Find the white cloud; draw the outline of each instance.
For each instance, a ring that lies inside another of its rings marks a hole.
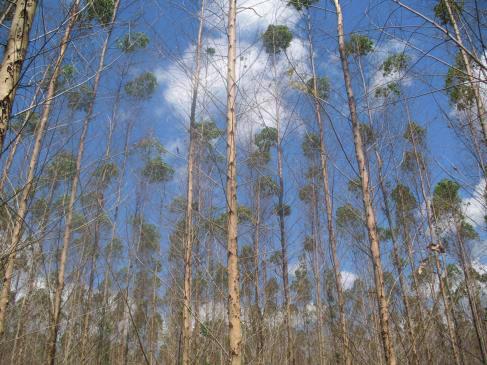
[[[475,226],[483,226],[485,221],[484,216],[486,215],[484,194],[486,186],[486,180],[482,178],[476,186],[472,196],[462,200],[462,207],[464,214],[470,222],[472,224]]]
[[[249,0],[239,3],[239,12],[237,17],[239,41],[237,47],[238,111],[237,136],[240,142],[246,142],[250,135],[264,126],[274,126],[278,106],[281,119],[288,121],[291,114],[283,103],[276,106],[274,95],[273,74],[270,61],[260,42],[260,36],[269,24],[278,23],[287,24],[292,30],[300,15],[281,0]],[[225,113],[226,97],[227,37],[221,31],[219,36],[210,36],[205,39],[203,49],[212,48],[216,51],[213,56],[203,57],[197,113],[199,119],[223,117]],[[183,52],[182,57],[168,66],[156,70],[155,74],[163,88],[162,96],[165,101],[165,106],[169,106],[186,125],[189,121],[191,98],[191,78],[194,60],[195,46],[191,45]],[[308,70],[302,61],[308,54],[307,45],[300,39],[295,36],[288,50],[287,55],[297,67],[300,74],[306,74]],[[278,92],[288,89],[288,77],[283,76],[290,67],[288,60],[284,55],[279,55],[275,66],[278,77]],[[216,1],[209,12],[208,23],[214,26],[219,18],[226,19],[226,8]]]
[[[341,277],[342,285],[345,290],[348,290],[352,288],[354,284],[354,283],[358,278],[359,277],[355,274],[351,272],[347,271],[341,271]]]

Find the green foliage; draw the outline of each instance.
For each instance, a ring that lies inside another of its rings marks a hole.
[[[89,20],[97,20],[100,24],[104,26],[108,25],[111,21],[113,15],[114,7],[114,0],[88,0],[88,5],[87,12]]]
[[[299,196],[300,200],[308,204],[312,202],[316,195],[316,188],[313,184],[308,184],[301,188],[299,192]]]
[[[268,54],[277,54],[281,52],[286,50],[289,46],[293,38],[292,34],[288,27],[284,25],[269,25],[266,31],[262,36],[263,42],[265,49]]]
[[[255,137],[254,142],[260,151],[266,151],[268,152],[270,148],[276,145],[278,141],[277,129],[272,127],[264,127]]]
[[[361,123],[359,127],[360,128],[360,132],[362,139],[362,141],[365,146],[369,146],[373,144],[375,141],[375,133],[371,125],[365,123]]]
[[[48,166],[47,165],[46,174],[49,179],[64,180],[71,179],[74,175],[76,171],[76,160],[72,153],[66,152],[61,152],[56,155]]]
[[[78,213],[74,212],[76,213],[73,213],[71,225],[73,231],[78,231],[85,227],[87,224],[86,218],[82,214]]]
[[[103,187],[105,187],[109,185],[112,179],[118,176],[118,168],[116,164],[115,163],[111,163],[109,162],[97,167],[93,173],[93,175],[99,182]]]
[[[304,137],[301,147],[302,147],[303,154],[309,159],[311,159],[315,158],[319,156],[320,150],[320,136],[314,133],[307,133]]]
[[[216,126],[215,122],[211,121],[203,121],[199,123],[196,123],[194,128],[198,141],[203,144],[208,144],[213,140],[221,136],[223,132]]]
[[[216,52],[215,49],[216,48],[210,47],[209,46],[206,50],[207,55],[210,57],[214,56]]]
[[[307,252],[313,252],[317,246],[316,241],[313,237],[309,236],[306,236],[303,243],[303,249]]]
[[[409,56],[404,53],[399,53],[388,56],[380,67],[382,71],[384,76],[390,75],[394,73],[398,73],[407,69],[409,63],[411,59]]]
[[[237,214],[239,223],[250,222],[252,221],[252,216],[253,216],[252,212],[249,207],[241,205],[239,205],[237,209]]]
[[[24,135],[29,135],[34,133],[36,127],[40,121],[40,117],[38,113],[34,112],[25,112],[13,118],[11,122],[12,128],[17,133],[21,133]]]
[[[137,50],[146,48],[149,43],[149,39],[145,33],[139,32],[131,32],[118,39],[116,43],[117,47],[125,53],[131,53]]]
[[[297,11],[301,11],[303,8],[308,9],[309,9],[309,7],[318,2],[320,1],[318,0],[289,0],[287,4],[289,6],[290,6],[294,7]]]
[[[479,239],[479,234],[477,233],[472,225],[464,220],[461,223],[460,230],[460,234],[463,239],[468,241],[471,240],[475,240]]]
[[[401,164],[401,169],[408,172],[413,172],[413,173],[418,171],[418,158],[420,164],[424,164],[423,158],[421,154],[420,153],[416,153],[413,151],[406,151],[403,156],[403,158]]]
[[[357,179],[349,180],[348,185],[348,191],[349,191],[354,194],[361,194],[362,189],[362,185],[360,177],[355,178]]]
[[[452,214],[459,213],[461,200],[458,193],[461,186],[456,182],[446,179],[444,179],[437,184],[434,189],[433,196],[433,205],[435,212],[438,216],[442,216],[446,214]]]
[[[412,144],[421,145],[423,145],[425,141],[426,134],[426,130],[415,122],[410,122],[407,126],[403,136],[406,140]]]
[[[167,164],[161,157],[158,157],[151,159],[147,162],[142,171],[142,175],[147,178],[149,183],[161,183],[169,181],[173,177],[175,170]]]
[[[260,176],[259,179],[258,183],[260,184],[260,191],[262,196],[267,197],[273,196],[278,194],[279,190],[279,188],[277,184],[271,176]]]
[[[377,87],[375,91],[375,97],[378,98],[386,98],[390,96],[399,96],[400,94],[400,87],[398,83],[396,82],[390,82],[385,85],[386,86]]]
[[[50,208],[46,199],[44,198],[40,198],[36,200],[35,200],[30,209],[31,213],[33,217],[36,221],[41,222],[42,220],[49,211]]]
[[[456,105],[459,110],[466,110],[474,104],[475,100],[475,92],[470,83],[468,77],[465,62],[460,52],[457,52],[454,66],[449,68],[445,81],[445,88],[452,104]]]
[[[319,77],[317,78],[316,79],[316,85],[317,93],[316,97],[320,98],[322,100],[327,100],[329,96],[330,90],[330,83],[328,78],[326,77]],[[313,77],[306,82],[307,92],[312,95],[314,96],[314,88],[315,78]]]
[[[382,241],[387,241],[392,239],[392,232],[390,229],[386,229],[381,227],[378,227],[377,230],[379,235],[379,239],[382,243]]]
[[[350,55],[356,57],[364,56],[373,51],[374,47],[373,41],[368,37],[364,35],[352,33],[349,40],[350,41],[346,42],[345,48],[347,55]]]
[[[164,147],[156,138],[152,137],[147,137],[140,139],[135,146],[138,149],[142,151],[142,153],[150,157],[153,156],[159,156],[162,154],[166,153],[166,149]]]
[[[274,212],[276,215],[286,217],[290,215],[291,213],[291,207],[287,204],[283,203],[282,205],[278,204],[276,204],[274,208]]]
[[[435,5],[434,10],[435,16],[440,19],[441,23],[445,25],[451,22],[451,19],[447,7],[446,1],[448,1],[452,12],[454,16],[460,16],[463,11],[464,7],[464,0],[457,1],[451,0],[438,0],[440,1]]]
[[[348,203],[343,206],[338,208],[336,212],[336,218],[337,226],[342,229],[346,229],[347,227],[356,225],[361,224],[361,215],[359,210]]]
[[[258,150],[251,152],[249,157],[247,161],[247,164],[251,167],[263,167],[269,163],[271,156],[270,157],[270,152],[271,151],[267,150],[262,151],[258,149]]]
[[[138,234],[139,240],[139,244],[141,249],[146,250],[153,251],[158,249],[161,237],[156,225],[146,222],[143,217],[135,217],[133,220],[133,224],[135,229]]]
[[[80,87],[67,93],[68,101],[68,107],[73,110],[87,112],[89,107],[94,101],[94,91],[90,86],[86,85],[81,85]]]
[[[295,293],[297,302],[304,305],[310,302],[311,298],[311,291],[312,287],[311,282],[309,278],[305,260],[301,257],[299,267],[294,272],[295,277],[291,284],[291,288]]]
[[[322,171],[321,166],[314,165],[310,165],[312,166],[309,166],[305,176],[307,179],[312,180],[321,176],[322,175]]]
[[[417,208],[418,204],[415,198],[408,187],[399,183],[392,192],[392,198],[395,203],[397,211],[406,213],[411,211]]]
[[[135,99],[141,100],[150,98],[154,92],[157,86],[157,80],[153,73],[149,72],[145,72],[140,75],[134,79],[126,83],[125,88],[125,92],[130,96]]]

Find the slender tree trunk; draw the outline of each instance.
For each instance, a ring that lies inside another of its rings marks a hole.
[[[72,221],[75,203],[77,196],[77,189],[80,177],[81,169],[81,165],[84,153],[86,138],[88,132],[88,128],[93,114],[96,97],[101,76],[104,66],[105,57],[114,22],[116,18],[120,0],[115,0],[113,7],[113,13],[108,31],[103,44],[97,71],[95,76],[92,96],[92,100],[89,104],[83,124],[79,144],[76,162],[76,169],[71,184],[71,190],[65,220],[65,229],[63,239],[63,246],[60,257],[53,311],[53,318],[50,335],[47,363],[49,365],[54,365],[56,352],[57,334],[58,336],[63,291],[65,282],[65,268],[68,254],[72,231]]]
[[[473,74],[469,56],[465,50],[463,43],[462,37],[458,26],[457,21],[451,7],[450,0],[444,0],[443,3],[446,8],[452,25],[462,58],[463,62],[464,62],[468,80],[472,89],[473,88],[476,105],[479,122],[483,135],[484,141],[487,145],[487,124],[485,120],[485,109],[481,94],[480,93],[479,87],[482,83],[481,79],[476,81]],[[484,355],[487,355],[483,351],[483,357],[485,363],[487,359]],[[487,172],[483,170],[484,174]],[[484,344],[484,351],[486,350]]]
[[[241,351],[242,343],[242,339],[240,313],[240,283],[239,276],[238,255],[237,232],[238,228],[237,205],[237,177],[236,154],[236,96],[237,92],[236,75],[236,0],[229,0],[228,25],[228,58],[227,81],[227,162],[226,195],[228,214],[227,232],[228,274],[228,310],[229,332],[229,363],[232,365],[240,365],[242,362],[242,355]]]
[[[370,192],[369,172],[366,166],[366,162],[362,138],[360,132],[360,126],[357,113],[355,99],[353,93],[351,79],[345,46],[345,40],[343,26],[343,18],[340,5],[339,0],[333,0],[334,2],[337,14],[337,25],[339,49],[347,93],[354,139],[355,149],[361,181],[364,209],[366,214],[366,224],[369,237],[371,254],[373,263],[376,292],[379,309],[381,335],[386,361],[388,365],[395,365],[397,362],[389,326],[389,315],[388,302],[385,294],[382,264],[380,256],[380,249],[374,209],[372,203]]]
[[[18,147],[22,139],[21,137],[22,129],[15,138],[11,147],[6,161],[5,162],[0,180],[0,195],[4,190],[4,186],[6,181]],[[29,111],[25,112],[25,116],[23,119],[23,123],[22,128],[24,128],[27,123],[34,113],[33,108],[35,107],[38,95],[39,95],[42,88],[42,85],[48,82],[49,74],[50,67],[48,66],[45,71],[41,80],[36,88],[34,95],[31,102],[29,106]]]
[[[313,270],[313,274],[315,282],[315,292],[317,312],[318,322],[318,330],[317,328],[318,336],[319,358],[320,365],[325,365],[327,357],[326,356],[324,334],[324,325],[321,287],[322,289],[321,270],[319,260],[319,256],[321,244],[319,235],[321,231],[320,226],[318,206],[318,202],[316,186],[313,181],[312,189],[313,191],[311,203],[311,216],[313,240],[314,245],[312,254]]]
[[[442,278],[442,269],[438,253],[433,251],[435,267],[442,299],[444,306],[444,313],[446,318],[449,337],[454,359],[456,365],[460,365],[462,363],[458,346],[458,337],[456,333],[455,326],[452,316],[452,310],[450,306],[449,293],[449,288],[446,276]],[[432,243],[438,242],[436,227],[436,220],[428,193],[430,190],[428,181],[426,167],[419,154],[416,141],[413,133],[413,150],[418,168],[421,192],[425,204],[429,233]],[[411,123],[411,119],[408,104],[406,102],[405,106],[409,125]]]
[[[345,311],[345,303],[343,291],[340,263],[337,253],[337,242],[333,222],[333,206],[329,183],[327,151],[324,135],[324,128],[321,113],[321,104],[319,99],[317,83],[317,77],[315,67],[311,28],[311,22],[309,12],[308,15],[308,34],[310,49],[310,56],[313,78],[313,87],[315,115],[319,130],[320,152],[321,177],[322,179],[324,204],[326,212],[328,239],[330,247],[335,284],[337,293],[340,328],[340,335],[342,342],[342,353],[344,361],[346,365],[351,365],[352,361],[349,345],[349,337],[346,320]]]
[[[484,330],[480,316],[478,306],[477,296],[475,293],[474,282],[471,276],[471,272],[472,268],[466,252],[463,238],[461,234],[462,224],[458,217],[455,217],[455,229],[456,233],[461,266],[463,271],[468,300],[471,311],[473,321],[477,339],[483,364],[487,364],[487,353],[484,335]]]
[[[57,184],[56,181],[58,176],[54,176],[49,190],[46,202],[46,207],[40,227],[39,242],[34,244],[38,251],[34,250],[34,257],[29,272],[28,289],[25,296],[22,301],[20,312],[18,325],[12,351],[11,364],[22,363],[23,352],[25,346],[21,346],[17,352],[18,342],[22,340],[21,338],[27,319],[24,313],[24,309],[29,306],[30,296],[34,288],[35,282],[35,277],[37,274],[38,260],[42,259],[42,241],[45,236],[50,215],[50,210]]]
[[[200,60],[204,22],[205,0],[201,0],[201,4],[199,26],[197,40],[195,59],[195,68],[193,78],[193,91],[190,116],[188,157],[187,170],[186,219],[185,227],[184,270],[183,317],[183,329],[182,334],[183,340],[182,359],[183,365],[190,365],[191,361],[191,312],[192,270],[193,225],[193,183],[196,136],[195,135],[196,111],[198,96],[198,92],[200,81]]]
[[[28,201],[34,186],[35,180],[34,176],[40,152],[43,139],[51,109],[56,85],[60,70],[61,65],[65,55],[71,32],[76,22],[79,0],[75,0],[70,12],[70,19],[61,41],[59,54],[53,69],[53,73],[46,94],[46,99],[41,117],[38,125],[36,129],[34,146],[32,152],[27,174],[27,179],[22,192],[12,234],[11,243],[4,276],[2,290],[0,296],[0,338],[3,334],[5,329],[6,311],[9,303],[9,299],[11,284],[11,279],[13,274],[17,249],[21,239],[23,225],[28,209]]]
[[[3,59],[0,68],[0,158],[3,153],[5,137],[9,127],[9,122],[17,88],[20,81],[22,69],[29,42],[29,36],[36,10],[37,4],[37,0],[18,0],[12,22],[10,32],[5,49]]]
[[[254,280],[255,314],[256,314],[254,319],[256,322],[255,324],[257,340],[257,352],[256,356],[257,360],[257,364],[262,365],[264,364],[264,338],[262,322],[262,314],[260,306],[260,287],[259,283],[260,279],[259,272],[260,250],[260,235],[261,213],[261,195],[260,174],[258,174],[255,195],[255,213],[253,245],[254,267]]]
[[[416,343],[416,338],[413,330],[414,328],[414,323],[410,313],[412,313],[408,297],[407,296],[407,285],[404,278],[403,268],[399,254],[396,233],[389,204],[388,193],[384,181],[382,170],[383,162],[382,164],[382,159],[376,148],[375,154],[376,154],[378,169],[379,186],[381,190],[384,204],[384,210],[390,231],[393,248],[392,253],[394,265],[398,273],[399,279],[399,283],[406,319],[406,325],[410,342],[410,346],[412,353],[410,362],[414,364],[419,364]]]

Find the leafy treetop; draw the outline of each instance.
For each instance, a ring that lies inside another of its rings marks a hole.
[[[277,54],[282,51],[286,51],[290,44],[293,38],[292,34],[288,27],[284,25],[269,25],[266,31],[262,37],[264,46],[268,54]]]
[[[382,71],[384,76],[390,75],[396,73],[406,70],[410,61],[410,57],[404,53],[399,53],[388,56],[382,64],[380,68]]]
[[[127,34],[121,38],[117,40],[117,47],[125,53],[131,53],[137,50],[141,49],[146,48],[149,42],[149,39],[145,33],[139,32],[132,32]]]
[[[346,44],[345,48],[347,54],[356,57],[363,56],[373,51],[374,47],[373,41],[368,37],[364,35],[353,33],[350,37],[349,41]]]
[[[111,21],[113,15],[114,7],[114,0],[88,0],[88,5],[87,12],[89,21],[90,20],[96,19],[100,24],[104,26],[108,25]]]
[[[323,100],[327,100],[329,96],[330,90],[330,83],[328,78],[326,77],[319,77],[317,78],[316,79],[316,83],[317,97]],[[315,77],[314,79],[313,77],[308,80],[306,84],[308,93],[312,95],[314,95],[314,83]]]
[[[146,99],[150,98],[154,92],[157,86],[157,80],[153,73],[149,72],[145,72],[126,84],[125,86],[125,90],[128,95],[134,98],[139,100]]]
[[[446,1],[448,1],[451,10],[454,16],[458,16],[463,12],[464,6],[464,0],[457,1],[451,0],[440,0],[434,8],[434,12],[436,17],[440,19],[441,23],[445,25],[452,22],[448,11]]]
[[[297,10],[300,11],[304,8],[308,9],[309,7],[315,3],[316,3],[320,0],[289,0],[287,4],[288,6],[292,6],[293,7]]]

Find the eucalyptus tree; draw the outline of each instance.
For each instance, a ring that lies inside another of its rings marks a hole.
[[[308,215],[311,226],[311,236],[306,236],[304,247],[305,251],[311,252],[312,258],[312,270],[315,282],[314,285],[316,306],[318,329],[317,327],[318,338],[319,358],[320,364],[324,364],[326,360],[324,337],[324,320],[322,301],[322,284],[321,273],[322,269],[320,264],[322,259],[321,236],[320,212],[319,201],[320,197],[318,183],[318,179],[320,170],[318,166],[320,159],[320,150],[319,137],[315,134],[308,133],[304,138],[302,145],[303,153],[308,160],[308,169],[306,175],[306,180],[307,184],[299,191],[299,198],[304,204],[308,206]]]
[[[478,72],[478,76],[474,74],[473,69],[472,60],[469,53],[466,48],[464,42],[460,29],[463,28],[457,23],[462,22],[464,7],[464,2],[452,0],[439,0],[434,9],[436,15],[447,29],[449,24],[453,28],[454,40],[458,47],[459,57],[457,57],[455,68],[449,69],[449,75],[454,72],[463,74],[459,77],[463,80],[463,85],[458,85],[451,90],[449,90],[450,96],[459,109],[463,109],[466,105],[461,102],[466,102],[470,107],[474,103],[477,113],[477,118],[483,134],[484,143],[487,143],[487,124],[485,114],[486,112],[481,90],[482,80],[482,72]],[[454,96],[461,89],[462,96],[458,95],[458,99]],[[465,34],[466,38],[469,39],[469,35]],[[447,79],[447,87],[448,85],[448,77]],[[474,55],[476,50],[473,50]]]
[[[458,193],[460,188],[459,184],[453,181],[445,179],[441,181],[435,186],[433,196],[432,202],[435,213],[440,220],[444,219],[448,222],[452,222],[459,259],[461,268],[463,272],[468,300],[482,360],[485,364],[487,357],[485,338],[485,330],[480,315],[479,305],[477,291],[472,275],[472,265],[471,260],[467,252],[466,241],[478,238],[478,235],[473,228],[465,219],[461,206],[461,199]]]
[[[313,100],[314,106],[315,117],[318,128],[319,152],[319,156],[323,189],[323,197],[327,220],[328,241],[330,246],[332,263],[337,294],[340,325],[340,331],[342,342],[343,359],[347,365],[351,365],[351,356],[349,344],[349,338],[345,313],[345,307],[342,280],[340,266],[340,262],[337,255],[337,241],[334,227],[333,206],[332,198],[330,190],[328,160],[328,153],[324,133],[324,126],[322,115],[323,102],[328,101],[330,90],[330,83],[328,78],[324,76],[319,77],[316,71],[312,30],[312,25],[309,7],[318,1],[314,0],[291,0],[288,4],[294,6],[298,11],[306,9],[307,17],[308,46],[309,50],[309,59],[312,73],[311,78],[306,81],[306,90]]]
[[[305,332],[305,337],[302,342],[305,342],[307,350],[307,354],[302,354],[300,357],[300,351],[296,351],[296,361],[299,363],[304,363],[307,359],[307,363],[311,363],[311,359],[314,358],[311,344],[310,346],[311,337],[309,333],[309,325],[312,319],[312,314],[309,308],[309,304],[312,297],[312,285],[309,277],[307,265],[305,258],[302,256],[300,259],[298,268],[294,271],[294,278],[290,286],[295,295],[294,304],[296,311],[300,314],[303,319],[304,330]],[[297,348],[300,344],[303,345],[301,341],[297,341]],[[316,316],[320,315],[319,310]]]
[[[257,362],[262,365],[265,360],[265,343],[266,341],[264,331],[264,309],[261,305],[262,294],[260,284],[261,271],[260,270],[260,263],[261,257],[266,260],[265,248],[261,248],[264,231],[263,223],[266,221],[265,208],[266,202],[278,193],[278,187],[272,177],[265,175],[265,170],[271,159],[270,150],[271,146],[275,143],[275,130],[267,127],[263,129],[254,136],[253,143],[251,148],[256,148],[250,154],[247,161],[253,183],[251,187],[253,199],[253,217],[252,221],[254,230],[252,239],[253,241],[253,256],[254,260],[253,264],[254,294],[254,307],[252,311],[252,317],[255,322],[255,328],[257,339]],[[266,280],[264,273],[264,284]]]
[[[284,25],[272,25],[271,23],[263,34],[262,39],[265,50],[271,59],[272,63],[274,83],[274,91],[275,113],[274,117],[276,128],[268,129],[269,131],[273,130],[273,144],[275,144],[277,152],[277,168],[279,192],[278,193],[278,202],[275,209],[276,215],[278,215],[279,223],[281,250],[282,275],[283,277],[285,314],[284,318],[287,334],[287,364],[294,364],[293,345],[291,323],[290,297],[289,288],[287,243],[285,225],[285,217],[290,214],[290,206],[284,202],[284,185],[283,168],[282,129],[280,113],[280,102],[277,87],[277,67],[276,62],[279,55],[286,52],[286,49],[290,46],[293,36],[288,27]]]
[[[421,194],[424,202],[426,214],[426,218],[430,243],[428,247],[433,255],[436,274],[443,303],[443,307],[446,320],[450,344],[454,359],[456,364],[461,364],[463,353],[459,347],[459,338],[455,323],[449,294],[450,290],[447,276],[443,277],[443,267],[440,260],[440,256],[442,253],[441,245],[439,240],[440,230],[432,202],[431,196],[431,187],[428,167],[424,155],[426,131],[419,125],[412,121],[409,112],[409,108],[406,109],[408,121],[405,132],[403,136],[412,148],[412,151],[405,151],[402,164],[403,170],[409,170],[419,177],[419,182]]]
[[[183,324],[183,344],[182,357],[183,365],[189,365],[191,361],[190,359],[191,347],[191,320],[190,315],[192,314],[191,303],[192,277],[192,262],[193,218],[193,177],[195,145],[195,138],[196,110],[200,80],[200,61],[202,48],[205,11],[205,0],[202,0],[199,18],[199,24],[196,47],[194,73],[192,80],[192,96],[190,116],[188,157],[187,166],[187,179],[186,212],[185,245],[184,264],[185,268],[184,275],[184,291],[182,316]]]
[[[108,246],[105,250],[103,285],[101,297],[101,319],[99,325],[99,332],[97,349],[98,359],[102,362],[109,362],[112,358],[111,344],[109,340],[115,329],[112,323],[115,314],[117,301],[112,299],[110,287],[117,278],[114,272],[114,262],[120,254],[122,249],[122,243],[118,236],[117,228],[120,224],[119,220],[122,202],[122,188],[125,180],[130,148],[130,139],[133,125],[133,121],[129,120],[123,136],[123,158],[119,168],[115,162],[109,162],[112,158],[112,143],[118,125],[118,120],[121,114],[120,107],[124,82],[129,67],[127,64],[121,71],[120,79],[111,113],[107,142],[103,161],[92,174],[102,190],[107,188],[114,178],[117,177],[115,206],[112,220]],[[127,56],[131,56],[138,51],[145,49],[149,43],[149,39],[145,33],[139,32],[130,32],[120,37],[116,42],[117,48]],[[106,200],[101,197],[101,204]],[[99,209],[103,207],[98,204]]]
[[[336,10],[337,20],[338,45],[350,113],[350,117],[354,141],[356,158],[358,165],[358,173],[360,177],[363,202],[366,216],[366,223],[370,245],[370,250],[374,271],[375,287],[380,318],[380,326],[384,353],[388,365],[395,365],[397,362],[393,341],[389,326],[389,313],[388,302],[384,288],[384,277],[380,252],[380,244],[378,235],[376,213],[373,206],[370,188],[370,174],[367,166],[363,139],[361,135],[356,103],[352,86],[348,57],[351,51],[355,55],[360,56],[372,46],[361,38],[357,38],[357,43],[353,39],[347,48],[345,40],[342,11],[339,0],[333,0]]]
[[[0,336],[2,336],[5,330],[6,312],[9,301],[12,275],[14,271],[15,261],[18,246],[21,240],[24,222],[26,217],[28,201],[33,190],[35,181],[35,173],[46,128],[53,103],[53,98],[55,93],[57,81],[61,70],[61,66],[64,59],[72,31],[77,21],[78,15],[79,0],[75,0],[70,9],[68,22],[62,38],[59,45],[59,53],[53,68],[52,75],[48,84],[45,101],[41,115],[35,134],[35,139],[28,168],[26,182],[23,187],[19,202],[19,207],[16,214],[16,217],[7,254],[7,260],[0,297]]]
[[[92,89],[80,94],[86,98],[77,99],[77,104],[69,103],[74,108],[81,108],[86,112],[79,142],[76,160],[76,172],[73,177],[71,184],[71,188],[65,221],[65,229],[63,237],[63,246],[60,257],[53,310],[53,324],[51,328],[50,340],[48,354],[48,363],[53,365],[55,361],[57,337],[59,329],[59,325],[61,310],[62,298],[65,282],[65,268],[73,228],[72,223],[74,209],[77,196],[78,187],[88,128],[92,118],[97,93],[102,72],[105,66],[105,58],[110,38],[120,2],[119,0],[112,3],[108,2],[106,8],[100,9],[94,16],[103,25],[107,24],[107,16],[109,20],[109,27],[101,50],[99,62]],[[88,7],[89,12],[94,8],[94,3]]]
[[[20,0],[8,5],[15,7],[13,17],[10,26],[10,31],[6,46],[4,51],[3,58],[0,68],[0,80],[2,80],[0,87],[0,156],[4,153],[4,140],[9,128],[9,121],[17,90],[22,74],[22,70],[29,43],[29,37],[36,11],[37,5],[37,0]],[[5,14],[9,13],[9,9],[5,9]]]
[[[236,103],[237,89],[236,66],[236,25],[236,19],[237,7],[236,0],[229,0],[227,31],[228,40],[227,75],[227,124],[226,128],[227,150],[226,196],[228,219],[227,223],[228,281],[228,310],[229,340],[229,363],[232,365],[240,365],[242,362],[242,334],[240,312],[240,285],[238,259],[238,252],[237,233],[238,229],[237,202],[237,174],[236,151]]]
[[[55,211],[53,202],[58,190],[62,183],[69,180],[74,172],[75,163],[75,159],[73,155],[66,151],[62,151],[56,154],[45,170],[43,175],[40,180],[37,190],[43,194],[34,201],[30,209],[32,218],[36,224],[38,230],[29,243],[29,247],[32,255],[28,270],[27,279],[27,289],[21,301],[20,308],[17,309],[18,313],[18,317],[13,344],[11,351],[11,364],[23,364],[26,348],[30,346],[28,340],[33,336],[26,331],[29,316],[25,314],[33,311],[32,305],[34,301],[36,288],[36,280],[38,280],[39,270],[45,263],[46,241],[48,241],[49,221]]]

